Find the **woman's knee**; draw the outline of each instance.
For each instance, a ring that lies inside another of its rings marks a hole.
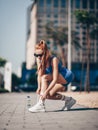
[[[65,91],[65,87],[64,87],[60,84],[56,84],[53,89],[50,90],[49,94],[50,96],[54,96],[57,92],[64,92]]]

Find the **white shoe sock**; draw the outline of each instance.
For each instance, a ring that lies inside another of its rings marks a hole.
[[[61,100],[63,101],[67,101],[71,99],[72,98],[64,95],[63,94]]]
[[[42,101],[41,96],[39,96],[38,102],[41,104],[45,105],[45,100],[43,100]]]

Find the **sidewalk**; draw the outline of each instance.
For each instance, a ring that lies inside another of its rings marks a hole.
[[[92,108],[98,108],[98,91],[93,91],[95,92],[90,91],[92,92],[87,93],[89,92],[65,92],[61,94],[68,95],[69,97],[69,95],[76,99],[78,104],[83,105],[81,106],[86,106]]]
[[[36,97],[35,93],[8,93],[6,94],[0,94],[0,130],[98,130],[98,110],[93,108],[87,108],[83,106],[76,104],[73,107],[70,111],[60,111],[61,107],[62,107],[64,102],[62,101],[57,101],[47,100],[46,103],[46,110],[48,110],[44,113],[31,113],[27,111],[26,104],[26,96],[29,95],[31,96],[33,106],[36,102]]]

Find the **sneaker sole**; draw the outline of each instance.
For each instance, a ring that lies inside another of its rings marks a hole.
[[[67,111],[71,109],[71,108],[76,102],[75,98],[74,100],[73,98],[72,101],[70,101],[69,105],[66,106],[66,109]]]
[[[46,112],[45,109],[41,109],[43,110],[28,110],[28,111],[33,113],[42,112]]]

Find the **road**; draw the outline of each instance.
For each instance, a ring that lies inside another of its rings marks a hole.
[[[32,113],[28,112],[26,105],[26,98],[28,95],[31,96],[31,102],[33,106],[36,102],[36,99],[37,97],[35,93],[7,93],[5,94],[0,94],[0,130],[98,130],[98,110],[96,109],[87,108],[78,104],[75,104],[70,111],[60,111],[64,103],[63,101],[59,101],[47,100],[46,103],[46,112],[44,113]]]

